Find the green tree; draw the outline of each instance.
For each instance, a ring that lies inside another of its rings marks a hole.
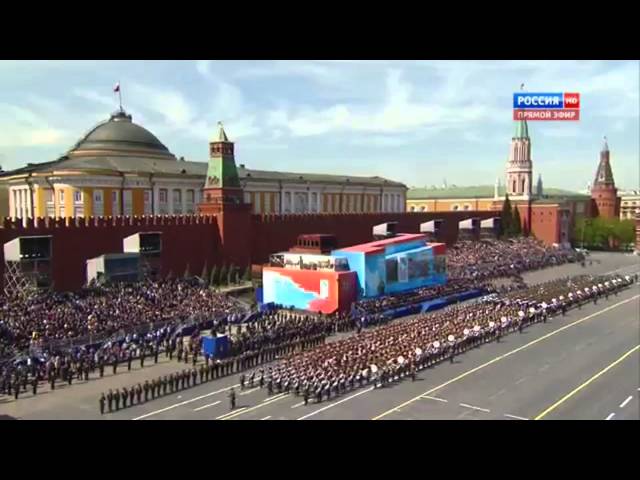
[[[506,236],[510,235],[512,222],[512,209],[510,199],[506,193],[502,208],[501,217],[501,227],[500,236]]]
[[[219,274],[218,269],[216,264],[214,264],[211,271],[209,281],[209,286],[213,287],[218,285],[219,281],[218,272]]]
[[[244,272],[243,276],[243,280],[246,282],[250,282],[252,278],[251,271],[251,264],[248,264]]]
[[[208,274],[208,265],[206,259],[202,270],[200,277],[204,282],[208,282],[209,279]]]
[[[227,279],[227,283],[228,285],[232,285],[233,284],[235,269],[236,268],[233,263],[229,266],[229,268],[227,274],[228,278]]]
[[[513,215],[511,229],[511,235],[516,236],[518,236],[522,234],[522,228],[520,215],[519,210],[516,205],[513,210]]]
[[[228,269],[225,262],[223,264],[219,273],[219,278],[218,285],[223,286],[221,285],[226,285],[228,282]]]

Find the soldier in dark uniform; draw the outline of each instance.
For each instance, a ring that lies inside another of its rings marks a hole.
[[[140,349],[140,367],[143,368],[146,354],[146,349],[143,345]]]
[[[99,372],[100,378],[103,378],[104,374],[104,367],[105,367],[103,358],[101,357],[100,356],[98,365],[99,369]]]
[[[67,379],[68,385],[72,385],[73,377],[73,372],[71,368],[71,366],[69,366],[69,367],[67,370]]]
[[[239,378],[241,390],[244,390],[245,382],[245,375],[246,374],[242,373]]]
[[[158,363],[159,349],[159,348],[156,344],[154,354],[154,363],[156,364]]]
[[[20,392],[20,383],[18,377],[16,377],[14,381],[14,386],[13,384],[14,390],[14,399],[17,400],[18,400]]]
[[[188,350],[185,349],[184,354],[184,363],[187,364],[188,364],[189,359]]]
[[[269,380],[267,384],[268,395],[272,395],[273,393],[273,379],[271,378],[269,378]]]
[[[131,371],[132,364],[132,360],[133,356],[131,351],[129,351],[127,359],[127,367],[128,371]]]
[[[171,373],[168,378],[168,384],[169,392],[172,393],[173,393],[174,389],[174,377],[173,373]]]
[[[197,363],[197,352],[198,351],[194,350],[192,360],[192,365],[194,368]]]
[[[101,393],[101,395],[99,399],[99,403],[100,413],[102,415],[104,414],[105,406],[106,399],[104,393]]]
[[[264,386],[264,373],[261,373],[259,380],[259,386],[261,390]]]
[[[157,386],[156,379],[152,379],[150,384],[150,388],[151,396],[152,400],[155,399],[156,394],[156,390]]]
[[[50,387],[53,392],[55,389],[55,375],[51,375],[50,378]],[[11,394],[10,390],[9,392],[8,391],[9,395]],[[10,387],[10,382],[8,382],[9,384]]]
[[[309,387],[305,388],[303,394],[304,404],[305,406],[308,405],[309,397],[309,392],[308,388]]]
[[[143,389],[140,383],[138,383],[136,387],[136,400],[139,405],[141,402],[142,395]]]
[[[168,379],[169,378],[165,375],[162,380],[162,392],[163,396],[167,394]]]
[[[133,406],[134,402],[135,390],[133,386],[131,386],[128,393],[129,395],[129,402],[130,406]]]
[[[236,396],[234,388],[232,387],[229,394],[231,411],[232,410],[235,409],[236,405]]]
[[[197,379],[198,373],[196,368],[194,367],[191,372],[192,384],[192,386],[196,386]]]
[[[205,371],[205,369],[204,364],[201,364],[199,370],[199,379],[201,384],[204,383]]]
[[[176,391],[176,393],[179,389],[180,380],[180,376],[179,372],[178,372],[174,374],[174,387],[175,385],[174,391]]]
[[[107,396],[108,408],[109,412],[112,412],[113,402],[113,393],[111,389],[108,390]]]
[[[89,380],[89,366],[90,365],[86,364],[84,366],[84,378],[85,382],[88,382]]]
[[[115,403],[116,411],[119,410],[120,406],[120,401],[121,397],[120,390],[118,389],[116,389],[114,393],[114,399]]]
[[[184,389],[185,387],[186,379],[185,370],[183,370],[180,374],[181,389]]]
[[[126,388],[123,387],[121,397],[122,397],[123,409],[126,409],[127,407],[127,402],[128,396]]]
[[[210,370],[210,366],[208,360],[205,363],[204,368],[203,366],[204,370],[205,377],[207,382],[210,380],[210,375],[211,371]]]
[[[183,351],[182,341],[178,344],[177,351],[177,361],[180,362],[182,361]]]
[[[37,395],[38,381],[37,377],[34,377],[32,380],[32,392],[34,396]]]
[[[150,387],[148,379],[147,381],[146,379],[143,386],[144,392],[144,401],[147,402],[149,398],[149,393]]]
[[[113,374],[114,376],[117,372],[117,368],[118,362],[117,357],[114,357],[113,363],[112,364],[112,368]]]

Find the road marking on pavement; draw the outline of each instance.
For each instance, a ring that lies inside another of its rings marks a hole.
[[[538,420],[541,419],[560,405],[590,384],[605,373],[623,361],[629,356],[640,349],[640,345],[637,345],[612,363],[573,390],[535,417],[534,420]]]
[[[391,409],[384,412],[377,416],[372,418],[372,420],[378,420],[392,413],[397,410],[418,400],[425,395],[429,395],[480,370],[514,354],[540,342],[569,328],[629,302],[640,298],[640,295],[634,295],[634,296],[603,309],[550,332],[524,345],[497,357],[489,361],[463,373],[454,378],[415,397]]]
[[[526,377],[524,377],[515,382],[516,385],[521,383],[525,381]]]
[[[435,400],[436,401],[444,402],[444,403],[448,402],[448,400],[439,398],[426,395],[425,395],[420,398]]]
[[[338,405],[349,400],[365,393],[367,393],[373,390],[373,387],[369,387],[369,388],[362,391],[353,395],[352,395],[332,404],[330,404],[322,408],[317,410],[297,419],[298,420],[302,420],[310,417],[328,409]]]
[[[509,414],[504,414],[505,417],[514,418],[514,419],[523,420],[530,420],[527,418],[518,416]]]
[[[303,402],[299,402],[301,403],[296,404],[291,407],[293,410],[293,408],[297,408],[303,405],[305,403]]]
[[[237,409],[222,415],[218,417],[216,417],[216,420],[225,419],[235,414],[240,413],[248,408],[246,407],[242,407],[238,409]]]
[[[193,410],[195,413],[195,411],[199,411],[209,407],[214,406],[222,402],[220,401],[216,401],[216,402],[199,407]]]
[[[606,418],[605,420],[611,420],[615,415],[615,413],[610,413]]]
[[[490,410],[474,406],[462,403],[458,404],[463,407],[481,411],[488,413],[490,413]]]
[[[271,416],[268,416],[261,419],[262,420],[267,420],[271,418]]]
[[[281,397],[285,395],[285,393],[281,393],[274,396],[270,397],[269,397],[263,400],[263,404],[265,402],[269,402],[271,400],[275,398],[277,398]]]
[[[630,396],[618,407],[620,408],[624,408],[629,401],[634,397]]]
[[[176,408],[210,396],[230,390],[232,388],[239,386],[239,384],[236,384],[201,396],[175,404],[165,408],[151,412],[132,419],[135,420],[139,420],[160,413]]]
[[[222,420],[228,420],[237,416],[243,414],[253,411],[259,408],[263,407],[280,400],[286,397],[284,393],[277,396],[271,398],[267,401],[257,405],[249,408],[244,408],[228,415]]]
[[[258,387],[240,393],[240,395],[247,395],[255,391],[261,389]]]

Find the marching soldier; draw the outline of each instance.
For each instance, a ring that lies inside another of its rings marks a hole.
[[[132,353],[133,352],[129,351],[127,359],[127,367],[128,371],[131,371],[132,363]]]
[[[155,346],[154,357],[154,363],[156,364],[158,363],[159,349],[158,345]]]
[[[210,379],[210,372],[211,374],[210,366],[208,360],[205,363],[204,368],[205,376],[207,383]]]
[[[118,389],[116,389],[114,393],[114,399],[115,403],[116,411],[118,411],[120,407],[120,401],[121,397],[120,390]]]
[[[107,398],[108,408],[109,412],[112,412],[113,402],[114,398],[113,393],[111,389],[110,388],[107,394]]]
[[[89,365],[85,364],[84,369],[84,378],[85,382],[88,382],[89,380]]]
[[[148,379],[147,381],[146,379],[143,386],[144,394],[144,401],[147,402],[149,398],[149,393],[150,387]]]
[[[34,396],[37,394],[38,381],[37,377],[34,377],[32,380],[32,392]]]
[[[151,380],[150,391],[151,389],[151,396],[152,400],[155,399],[156,395],[157,385],[157,381],[155,378]]]
[[[136,387],[136,391],[135,392],[136,396],[136,400],[139,405],[141,402],[142,395],[143,389],[140,383],[138,383]]]
[[[122,396],[123,409],[125,409],[127,408],[127,404],[128,394],[126,387],[123,387],[121,396]]]
[[[114,357],[114,359],[112,363],[112,367],[113,375],[116,375],[117,371],[117,366],[118,364],[117,357]]]
[[[102,415],[104,414],[106,398],[105,399],[104,391],[99,398],[99,402],[100,414]]]
[[[69,368],[67,370],[67,379],[68,385],[72,385],[73,377],[73,372],[71,366],[69,366]]]
[[[146,349],[143,345],[140,349],[140,367],[143,368],[146,354]]]
[[[307,386],[304,390],[303,394],[304,404],[306,406],[308,405],[309,397],[309,390]]]
[[[205,371],[205,369],[204,364],[201,364],[199,368],[199,376],[200,384],[204,383]]]
[[[197,379],[198,373],[196,368],[194,367],[191,372],[192,384],[192,386],[196,386]]]
[[[245,375],[246,374],[242,373],[239,378],[241,390],[244,390],[245,382]]]
[[[50,378],[50,387],[53,392],[55,389],[55,375],[51,375]],[[10,382],[8,382],[9,386],[10,389]],[[9,395],[11,394],[10,390],[9,392],[8,391]]]
[[[104,374],[104,366],[105,368],[103,357],[102,359],[102,355],[99,359],[99,365],[98,363],[99,368],[99,372],[100,378],[103,378]]]
[[[231,410],[235,409],[236,405],[236,396],[234,388],[232,387],[229,394]]]
[[[135,390],[133,386],[132,385],[129,389],[129,402],[130,406],[133,406],[134,402]]]
[[[176,393],[179,389],[180,379],[180,375],[178,372],[174,374],[174,391],[176,391]]]
[[[167,394],[168,379],[169,378],[165,375],[162,380],[162,392],[163,396]]]

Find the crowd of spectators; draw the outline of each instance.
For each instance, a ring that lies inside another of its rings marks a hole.
[[[546,246],[540,241],[531,237],[520,237],[512,239],[501,240],[459,241],[447,250],[447,264],[448,276],[450,280],[465,279],[485,280],[518,275],[527,271],[545,268],[579,260],[579,254],[572,250]]]

